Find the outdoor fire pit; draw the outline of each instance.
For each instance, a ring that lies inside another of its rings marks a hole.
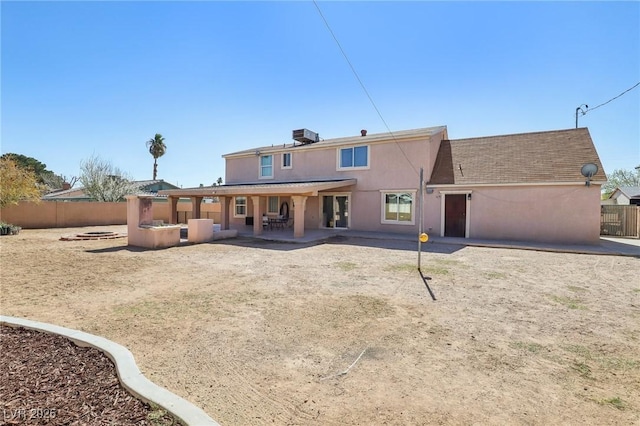
[[[65,241],[91,240],[113,239],[126,237],[128,235],[125,233],[119,233],[111,231],[90,231],[88,232],[80,233],[68,236],[64,236],[59,239]]]

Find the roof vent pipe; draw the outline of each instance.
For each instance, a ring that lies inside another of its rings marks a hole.
[[[361,136],[363,137],[367,135],[367,131],[366,129],[362,129],[361,132]]]

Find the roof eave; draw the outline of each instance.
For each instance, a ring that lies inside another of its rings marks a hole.
[[[510,187],[533,186],[566,186],[585,185],[585,181],[573,181],[537,182],[503,182],[499,183],[483,182],[476,182],[454,183],[445,184],[433,183],[427,183],[425,188],[441,188],[464,187]],[[595,181],[593,180],[589,182],[593,185],[602,185],[607,181]]]
[[[409,141],[413,139],[420,139],[426,137],[430,137],[441,132],[446,132],[446,126],[437,126],[429,128],[417,129],[411,133],[400,132],[381,133],[364,136],[356,136],[323,140],[320,142],[306,144],[286,145],[282,146],[280,145],[261,147],[257,147],[222,155],[222,158],[234,158],[251,156],[255,156],[257,151],[260,154],[284,152],[294,149],[298,150],[303,149],[319,149],[358,144],[366,144],[405,141]]]
[[[261,185],[259,184],[244,184],[201,188],[181,189],[175,190],[162,190],[157,193],[160,195],[178,197],[205,197],[236,196],[287,195],[317,196],[319,192],[342,187],[354,185],[357,183],[357,179],[345,179],[345,180],[325,182],[310,182],[310,186],[302,187],[298,186],[294,183],[278,183]]]

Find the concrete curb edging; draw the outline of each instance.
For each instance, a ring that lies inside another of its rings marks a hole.
[[[0,315],[0,323],[12,327],[19,327],[60,335],[69,339],[79,346],[96,348],[110,358],[116,367],[119,380],[126,389],[144,402],[156,404],[170,413],[188,425],[210,425],[220,425],[212,419],[202,410],[184,399],[157,385],[146,378],[139,369],[131,352],[123,346],[107,339],[87,333],[50,324],[33,321],[15,317]]]

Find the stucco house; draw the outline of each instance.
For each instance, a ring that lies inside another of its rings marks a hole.
[[[437,161],[427,187],[426,216],[434,228],[443,236],[571,243],[596,243],[599,239],[600,207],[600,187],[607,179],[588,130],[584,128],[442,141]],[[594,163],[598,169],[596,174],[589,179],[581,174],[582,165]]]
[[[599,237],[600,186],[606,178],[587,128],[454,140],[449,140],[446,126],[426,128],[370,135],[364,130],[359,135],[325,140],[315,133],[304,129],[293,131],[293,142],[254,148],[222,155],[226,162],[225,186],[162,191],[175,207],[178,197],[191,197],[196,210],[204,197],[218,197],[221,203],[222,229],[252,226],[255,235],[263,232],[262,218],[287,215],[295,237],[303,236],[305,229],[345,229],[413,234],[417,236],[419,221],[420,168],[424,171],[423,223],[425,231],[433,235],[574,243],[597,242]],[[580,167],[587,163],[596,163],[598,170],[587,186]]]
[[[615,189],[610,195],[607,200],[609,202],[606,204],[623,205],[636,205],[640,206],[640,187],[636,186],[620,186]]]

